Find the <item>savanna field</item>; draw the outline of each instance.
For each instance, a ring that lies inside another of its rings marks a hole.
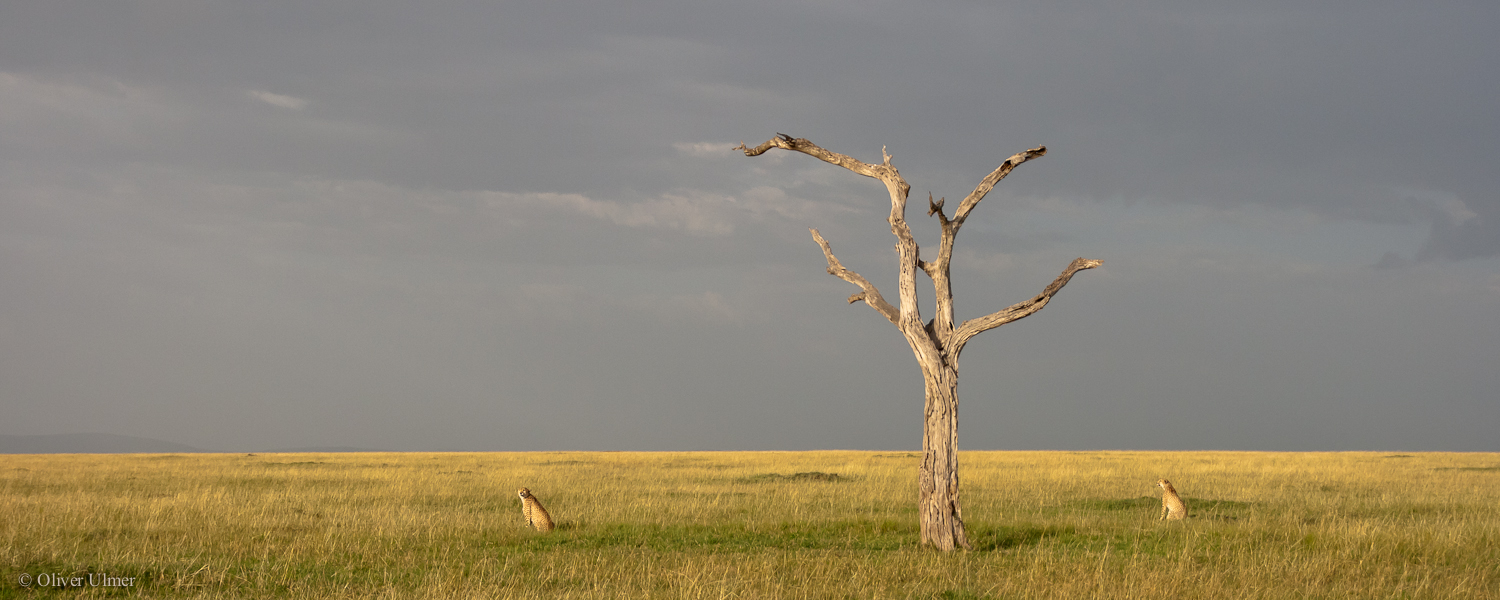
[[[165,455],[0,455],[0,597],[312,598],[1500,598],[1500,454],[1459,453],[1045,452],[963,452],[960,461],[963,510],[974,552],[940,553],[917,546],[916,482],[920,456],[907,452],[826,452],[193,454]],[[516,489],[528,486],[551,513],[558,530],[546,535],[524,528]],[[1161,522],[1158,477],[1171,479],[1189,507],[1187,521]],[[58,587],[81,576],[83,587]]]

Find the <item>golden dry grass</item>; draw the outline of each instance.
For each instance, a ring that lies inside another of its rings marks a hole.
[[[961,455],[964,514],[976,551],[943,554],[916,546],[916,453],[831,451],[712,453],[411,453],[207,455],[0,455],[0,596],[297,597],[486,598],[1500,598],[1500,454],[1148,452],[966,452]],[[531,488],[560,526],[547,536],[524,528],[515,489]],[[133,587],[37,587],[37,575],[135,576]],[[1171,478],[1189,506],[1187,522],[1159,522],[1158,477]],[[22,574],[34,578],[29,590],[18,585]]]

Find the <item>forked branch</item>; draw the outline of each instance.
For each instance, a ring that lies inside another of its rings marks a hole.
[[[816,229],[810,229],[814,239],[822,249],[828,262],[827,272],[860,287],[862,291],[850,296],[848,300],[851,304],[857,301],[862,300],[893,323],[899,327],[899,313],[897,309],[886,301],[872,283],[857,273],[844,267],[832,252],[829,244]]]
[[[927,213],[929,217],[937,213],[941,224],[946,231],[949,221],[943,210],[945,198],[941,198],[933,202],[931,192],[929,192],[929,209]]]

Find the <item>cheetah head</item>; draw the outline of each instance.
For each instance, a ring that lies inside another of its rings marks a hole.
[[[518,491],[518,496],[523,499],[527,498],[531,496],[531,492],[526,488],[520,488]]]
[[[1163,489],[1167,489],[1172,485],[1170,481],[1163,479],[1159,479],[1157,486]]]

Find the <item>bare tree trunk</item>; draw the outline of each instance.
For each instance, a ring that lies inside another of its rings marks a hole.
[[[1051,284],[1034,298],[955,326],[949,270],[955,238],[970,212],[999,181],[1018,165],[1046,153],[1043,146],[1009,157],[962,201],[951,221],[943,211],[944,200],[929,200],[928,216],[937,215],[942,231],[937,259],[924,262],[904,216],[909,188],[883,149],[883,164],[873,165],[824,149],[805,139],[780,134],[756,148],[736,147],[748,156],[757,156],[774,147],[800,152],[885,183],[891,198],[890,226],[897,239],[899,307],[891,305],[867,279],[844,267],[834,255],[829,243],[813,228],[811,234],[826,256],[828,272],[861,288],[847,299],[850,304],[862,300],[903,332],[924,374],[925,392],[923,450],[924,456],[919,479],[921,541],[946,552],[957,547],[972,549],[965,532],[959,498],[957,450],[957,395],[958,357],[969,339],[981,332],[1024,318],[1042,309],[1077,271],[1098,267],[1103,261],[1078,258]],[[920,316],[915,287],[916,272],[921,270],[933,281],[936,316],[924,325]]]
[[[943,367],[930,372],[924,364],[925,396],[923,448],[924,456],[919,477],[920,498],[919,503],[920,535],[922,544],[930,544],[943,552],[958,547],[973,549],[967,539],[963,522],[959,494],[957,443],[957,371]]]

